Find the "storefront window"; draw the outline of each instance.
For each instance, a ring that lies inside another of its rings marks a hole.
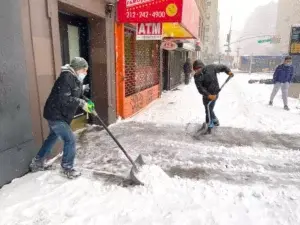
[[[154,41],[137,41],[136,44],[136,63],[137,67],[144,66],[152,66],[153,62],[153,57]]]

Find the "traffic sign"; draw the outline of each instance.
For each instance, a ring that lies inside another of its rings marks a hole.
[[[281,39],[279,36],[273,36],[272,38],[264,39],[256,41],[258,42],[258,44],[266,43],[270,42],[268,43],[276,44],[280,43]]]
[[[272,41],[271,37],[270,39],[260,40],[258,40],[259,45],[260,44],[270,42]]]

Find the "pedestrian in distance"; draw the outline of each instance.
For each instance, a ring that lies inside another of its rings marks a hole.
[[[192,70],[192,66],[191,59],[189,58],[187,58],[186,62],[185,62],[183,67],[185,79],[185,84],[188,85],[190,81]]]
[[[76,57],[71,61],[70,65],[66,65],[62,67],[61,74],[55,82],[53,87],[44,107],[44,112],[43,116],[47,120],[50,132],[47,138],[44,142],[41,148],[29,166],[29,170],[33,172],[47,170],[51,168],[45,164],[45,160],[50,154],[55,144],[59,138],[64,142],[62,161],[61,160],[62,173],[71,179],[79,176],[82,174],[74,168],[74,161],[76,153],[76,142],[75,137],[71,129],[70,125],[78,108],[81,107],[86,113],[92,113],[95,107],[93,102],[83,97],[83,82],[88,70],[88,63],[84,58]]]
[[[205,120],[208,127],[208,133],[210,133],[212,128],[220,125],[219,121],[214,111],[214,109],[218,96],[220,89],[217,74],[223,72],[224,72],[230,76],[234,75],[228,67],[220,64],[218,65],[213,64],[205,66],[201,60],[196,60],[193,64],[193,68],[195,72],[194,77],[195,83],[197,88],[199,92],[203,97],[203,104],[205,108],[205,116],[206,114]]]
[[[283,64],[279,65],[276,69],[273,76],[273,81],[274,85],[273,90],[270,97],[269,105],[273,106],[273,101],[280,88],[281,88],[284,107],[285,110],[290,110],[288,106],[288,93],[290,85],[291,82],[293,77],[294,71],[294,69],[292,65],[292,60],[291,56],[286,56],[284,60]]]

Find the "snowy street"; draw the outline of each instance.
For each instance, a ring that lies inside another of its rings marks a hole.
[[[154,102],[146,109],[132,118],[110,126],[113,133],[134,159],[141,153],[147,164],[154,164],[162,168],[171,177],[153,177],[152,185],[134,186],[126,179],[132,166],[105,131],[101,131],[95,126],[78,133],[78,151],[76,165],[83,173],[82,177],[71,181],[60,176],[58,170],[29,174],[0,189],[0,225],[47,225],[74,225],[78,224],[93,225],[148,225],[238,225],[242,224],[269,225],[295,225],[300,223],[300,110],[296,108],[299,104],[298,99],[289,99],[290,111],[284,111],[280,91],[276,96],[273,107],[267,105],[273,85],[248,84],[249,74],[236,74],[234,78],[224,87],[216,104],[215,112],[220,121],[221,126],[215,129],[212,135],[194,139],[193,132],[204,122],[204,110],[201,97],[197,91],[193,80],[188,86],[182,85],[175,90],[163,94],[162,98]],[[223,73],[220,77],[220,85],[227,77]],[[262,76],[253,74],[251,78]]]

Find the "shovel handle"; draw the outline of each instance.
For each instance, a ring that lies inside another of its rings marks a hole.
[[[209,125],[211,123],[211,119],[210,110],[209,108],[211,103],[215,101],[216,100],[212,100],[208,102],[210,103],[207,104],[207,108],[209,120]],[[218,94],[219,94],[228,81],[233,77],[231,76],[229,76],[225,81],[221,87],[220,88]]]
[[[114,141],[122,151],[125,155],[129,161],[130,161],[134,168],[137,168],[134,162],[130,156],[128,154],[121,144],[119,142],[110,131],[103,121],[98,115],[95,111],[92,114],[96,117],[107,132],[109,135]]]
[[[232,77],[233,76],[229,76],[225,81],[221,87],[219,91],[220,94],[220,92],[226,84],[227,82],[228,84],[228,82]]]

